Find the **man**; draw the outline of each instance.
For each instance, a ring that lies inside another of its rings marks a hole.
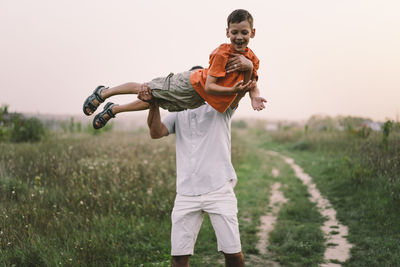
[[[208,213],[217,237],[218,250],[223,252],[225,259],[225,265],[229,267],[239,267],[244,266],[244,259],[241,248],[237,214],[237,200],[233,190],[236,183],[237,177],[231,162],[231,145],[230,126],[232,116],[245,92],[238,95],[234,101],[225,113],[220,113],[206,103],[196,109],[186,110],[169,114],[161,121],[159,106],[155,101],[151,101],[151,93],[145,88],[139,92],[139,99],[149,102],[148,124],[150,131],[150,135],[154,140],[174,133],[176,138],[177,188],[177,193],[172,214],[171,247],[172,267],[189,267],[189,259],[193,252],[195,242],[203,220],[204,212]],[[245,64],[249,64],[243,57],[242,59]],[[246,68],[243,62],[240,68]]]

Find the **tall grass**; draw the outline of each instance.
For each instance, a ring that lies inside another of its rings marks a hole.
[[[169,259],[169,217],[171,205],[175,194],[175,148],[171,139],[154,141],[149,139],[147,133],[108,133],[95,137],[87,135],[73,136],[61,139],[54,137],[35,144],[25,143],[18,144],[0,143],[0,251],[0,266],[14,264],[18,266],[53,266],[58,265],[73,266],[80,265],[85,266],[134,265],[140,263]],[[154,242],[145,242],[150,239]]]

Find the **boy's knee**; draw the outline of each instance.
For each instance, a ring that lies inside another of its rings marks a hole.
[[[230,254],[224,253],[225,259],[225,266],[228,267],[243,267],[244,265],[244,257],[242,252],[238,252],[240,253],[236,253]]]

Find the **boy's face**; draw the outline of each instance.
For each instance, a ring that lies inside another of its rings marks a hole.
[[[250,40],[250,38],[254,38],[255,34],[255,29],[252,29],[249,22],[246,20],[239,23],[230,23],[228,28],[226,30],[227,37],[229,38],[233,47],[235,51],[240,52],[244,52]]]

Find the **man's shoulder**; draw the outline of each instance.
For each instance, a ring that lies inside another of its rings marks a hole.
[[[205,103],[201,108],[199,111],[203,113],[212,113],[216,115],[215,118],[220,117],[222,117],[231,116],[234,111],[235,110],[230,107],[228,107],[228,109],[224,112],[223,113],[218,111],[210,105],[207,103]]]

